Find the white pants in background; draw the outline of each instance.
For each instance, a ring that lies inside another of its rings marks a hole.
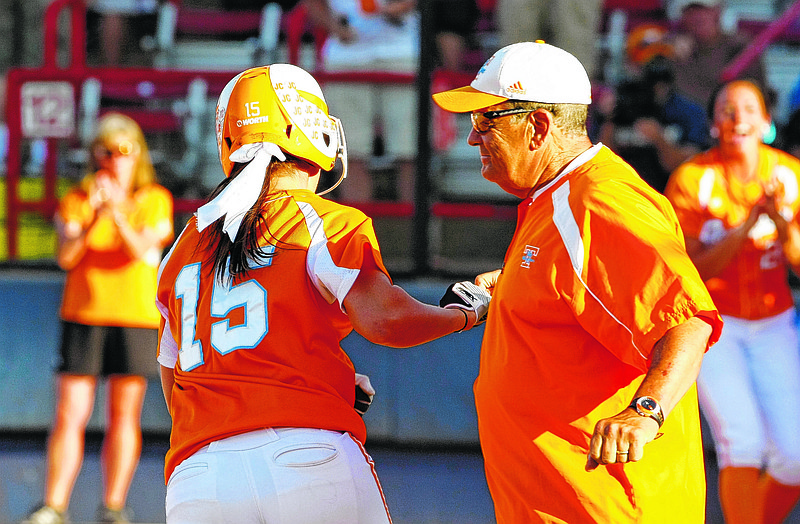
[[[794,311],[793,307],[784,313],[762,320],[745,320],[724,315],[724,325],[720,339],[705,355],[698,380],[698,389],[700,405],[712,431],[720,469],[727,467],[748,467],[763,468],[778,482],[788,485],[800,485],[800,351]]]
[[[166,497],[167,524],[236,524],[258,523],[271,524],[378,524],[391,522],[380,485],[371,459],[359,442],[347,433],[305,428],[268,428],[239,435],[213,442],[182,462],[173,472],[168,483]]]

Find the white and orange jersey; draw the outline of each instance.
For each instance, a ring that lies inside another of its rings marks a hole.
[[[787,220],[796,221],[800,204],[799,181],[800,161],[790,155],[765,145],[760,145],[757,179],[744,183],[726,175],[724,166],[716,148],[695,156],[676,170],[672,175],[665,191],[666,196],[671,200],[686,236],[708,245],[717,242],[730,230],[744,223],[751,209],[764,195],[765,187],[774,187],[775,194],[780,198],[781,212]],[[777,315],[793,306],[791,291],[787,281],[787,266],[774,222],[764,213],[750,231],[746,242],[720,274],[707,280],[706,284],[721,313],[749,320],[760,319]]]
[[[171,393],[172,421],[171,445],[166,460],[166,479],[177,464],[211,441],[266,427],[306,427],[349,432],[363,443],[366,437],[365,425],[354,409],[354,367],[339,343],[353,329],[341,306],[367,257],[373,258],[379,269],[385,272],[371,220],[359,211],[324,199],[307,190],[289,190],[274,194],[265,209],[266,219],[261,241],[264,259],[246,275],[227,285],[212,274],[211,253],[202,243],[193,216],[160,267],[157,300],[163,318],[158,360],[163,366],[174,368],[175,385]]]
[[[653,347],[669,329],[695,316],[705,317],[714,328],[712,343],[718,336],[722,325],[713,303],[685,249],[678,221],[668,201],[650,187],[626,164],[607,148],[597,145],[579,157],[555,179],[519,205],[517,227],[494,291],[485,329],[475,395],[482,449],[486,460],[487,477],[499,523],[552,521],[567,522],[676,522],[701,521],[704,514],[704,472],[697,400],[694,388],[677,404],[663,425],[663,437],[648,444],[643,461],[602,467],[588,473],[585,469],[590,439],[598,420],[616,415],[627,407],[650,366]]]
[[[100,215],[86,236],[87,251],[75,267],[67,272],[60,314],[63,320],[89,325],[105,325],[156,329],[159,324],[159,313],[155,306],[156,274],[163,246],[155,247],[141,259],[133,258],[126,249],[111,215]],[[156,183],[141,188],[134,193],[127,216],[130,226],[137,230],[149,228],[160,234],[166,246],[173,237],[173,200],[170,192]],[[58,211],[59,220],[66,224],[75,223],[85,230],[95,218],[95,212],[85,191],[74,188],[61,199]]]

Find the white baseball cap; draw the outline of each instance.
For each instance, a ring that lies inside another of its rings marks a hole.
[[[585,69],[576,57],[564,50],[540,41],[511,44],[499,50],[485,62],[470,85],[433,94],[434,102],[444,110],[457,113],[468,112],[494,105],[509,99],[555,104],[570,103],[587,105],[591,103],[591,85]]]

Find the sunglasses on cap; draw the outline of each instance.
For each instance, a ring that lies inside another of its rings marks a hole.
[[[103,145],[99,145],[94,148],[94,154],[97,159],[106,159],[119,156],[128,156],[134,154],[136,150],[135,144],[127,140],[122,140],[118,144],[109,146]]]
[[[516,114],[529,113],[534,110],[521,108],[512,108],[508,109],[495,111],[479,112],[472,112],[471,115],[472,126],[478,134],[484,134],[494,127],[491,121],[494,119],[505,116]]]

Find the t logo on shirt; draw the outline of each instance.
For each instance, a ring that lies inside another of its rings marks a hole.
[[[531,263],[535,262],[535,258],[539,252],[539,248],[534,246],[526,245],[522,256],[522,260],[521,267],[525,268],[529,268]]]

